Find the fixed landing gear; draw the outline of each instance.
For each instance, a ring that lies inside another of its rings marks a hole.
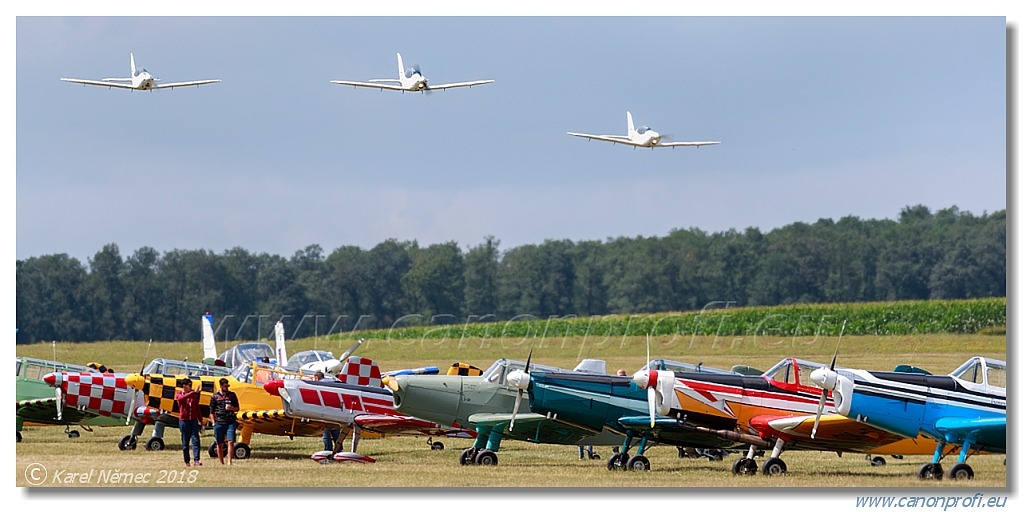
[[[438,441],[433,441],[431,437],[428,437],[427,444],[430,446],[431,450],[444,450],[445,446],[442,442]]]
[[[21,432],[16,432],[17,436],[17,442],[22,442],[22,436]]]
[[[973,469],[967,463],[959,463],[950,468],[948,475],[951,480],[969,480],[973,479],[974,475]]]
[[[628,452],[634,436],[634,432],[627,432],[626,438],[618,452],[613,454],[609,459],[606,466],[610,470],[619,470],[650,471],[650,462],[644,455],[648,439],[646,435],[642,435],[637,446],[637,454],[631,457]]]
[[[733,463],[732,470],[733,474],[738,475],[755,475],[758,471],[758,464],[754,459],[745,457],[740,459]]]
[[[772,457],[765,461],[762,466],[762,474],[772,476],[782,475],[787,472],[787,467],[784,461],[780,458],[776,457]]]
[[[877,467],[886,465],[886,461],[884,457],[880,456],[871,457],[870,455],[865,455],[865,459],[869,461],[872,466]]]
[[[627,469],[635,471],[650,471],[650,463],[648,459],[643,455],[635,455],[632,457],[630,457],[626,464]]]
[[[920,479],[937,480],[941,480],[943,476],[943,470],[940,464],[936,463],[926,463],[919,468],[918,475]]]
[[[118,446],[119,450],[123,451],[132,450],[136,449],[137,445],[137,437],[133,435],[126,435],[118,442]]]
[[[145,449],[148,451],[161,451],[164,449],[165,445],[162,439],[157,437],[153,437],[148,440],[145,444]]]
[[[761,466],[761,474],[769,476],[776,476],[784,474],[788,471],[785,463],[779,456],[781,453],[784,442],[780,439],[776,443],[771,455]],[[733,474],[738,475],[753,475],[758,473],[758,465],[754,458],[757,452],[752,445],[745,456],[738,460],[733,464],[732,469]]]
[[[459,461],[460,465],[470,465],[493,466],[498,464],[498,459],[497,455],[494,451],[487,449],[479,449],[470,447],[466,449],[460,454]]]
[[[64,433],[66,434],[68,438],[76,438],[80,437],[80,432],[76,430],[72,430],[69,426],[66,426],[65,429]]]
[[[628,457],[628,454],[622,453],[615,453],[608,459],[607,463],[607,467],[610,471],[621,470],[625,470]]]

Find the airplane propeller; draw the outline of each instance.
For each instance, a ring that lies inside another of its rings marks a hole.
[[[126,425],[130,425],[132,419],[135,414],[135,405],[137,398],[142,392],[142,389],[132,392],[127,408],[125,409],[126,417]],[[143,362],[139,372],[140,375],[145,375],[146,360],[148,360],[148,355],[152,345],[152,339],[150,339],[147,347],[147,351]]]
[[[56,404],[56,417],[58,421],[62,421],[62,414],[64,402],[63,391],[59,383],[55,388]]]
[[[528,388],[530,379],[529,371],[530,369],[530,362],[532,358],[532,347],[531,347],[526,364],[525,372],[511,372],[507,380],[517,388],[517,394],[513,409],[509,427],[510,433],[514,428],[515,418],[520,407],[524,390]]]
[[[831,363],[829,369],[829,373],[825,375],[819,375],[822,381],[822,384],[826,384],[830,377],[835,376],[835,368],[839,347],[843,333],[844,333],[847,320],[844,320]],[[816,414],[813,429],[812,427],[811,438],[814,439],[818,428],[821,416],[823,412],[827,397],[828,389],[823,385]],[[815,374],[823,369],[818,368],[810,376],[811,380],[817,384],[818,382],[815,378]],[[832,377],[832,390],[835,386],[835,379]]]
[[[656,417],[658,410],[664,408],[664,398],[667,394],[674,379],[674,373],[670,371],[661,372],[652,368],[653,366],[650,356],[650,337],[648,334],[647,339],[647,361],[646,370],[639,370],[633,376],[633,382],[639,387],[647,389],[649,414],[651,421],[651,428],[655,426]],[[662,398],[662,407],[659,407],[658,395],[660,394]]]

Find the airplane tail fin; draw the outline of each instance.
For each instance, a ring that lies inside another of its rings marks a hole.
[[[404,76],[405,70],[402,57],[400,53],[396,53],[397,57],[398,73],[398,75],[400,79]]]
[[[285,343],[284,329],[283,322],[279,321],[275,324],[276,353],[278,364],[283,365],[287,362],[288,358]]]
[[[208,358],[217,359],[217,354],[215,344],[213,326],[213,319],[212,314],[206,313],[202,318],[202,343],[204,359]]]
[[[136,73],[136,66],[133,53],[130,53],[130,70],[131,74],[130,75],[131,77],[135,77]]]
[[[379,387],[383,387],[382,379],[380,370],[378,366],[373,360],[359,356],[350,356],[341,370],[336,376],[340,381],[348,384],[364,386]]]
[[[627,110],[627,135],[632,136],[636,131],[634,125],[633,119],[630,112]]]

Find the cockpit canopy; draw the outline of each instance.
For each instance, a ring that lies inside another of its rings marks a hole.
[[[638,134],[643,134],[650,130],[650,127],[648,126],[641,126],[636,130]]]
[[[488,369],[483,372],[481,376],[489,382],[505,386],[507,374],[517,369],[526,371],[526,362],[503,359],[499,359],[492,364]],[[548,372],[566,372],[570,370],[534,363],[531,362],[529,370],[532,371],[538,370]]]
[[[762,374],[766,378],[775,382],[806,386],[815,386],[810,378],[810,374],[816,369],[829,366],[825,364],[793,358],[788,358],[782,360],[778,363]],[[842,367],[836,366],[836,371]]]
[[[951,373],[950,376],[965,382],[981,385],[991,386],[1005,389],[1006,385],[1006,362],[998,360],[980,357],[973,357]]]
[[[285,365],[286,367],[295,368],[299,368],[307,364],[317,362],[334,360],[335,358],[332,352],[320,350],[311,350],[298,353],[289,358]]]
[[[263,362],[267,362],[276,357],[274,350],[271,346],[265,343],[252,342],[241,343],[232,347],[218,356],[228,367],[237,367],[254,361]]]
[[[231,370],[230,368],[204,364],[206,363],[174,360],[170,360],[158,358],[153,360],[144,367],[142,374],[147,375],[153,374],[158,375],[177,375],[200,376],[225,376],[230,374]]]
[[[653,369],[663,371],[670,371],[678,373],[701,373],[724,374],[734,374],[734,372],[712,367],[705,367],[702,363],[694,364],[662,359],[655,359],[642,367],[641,370]]]

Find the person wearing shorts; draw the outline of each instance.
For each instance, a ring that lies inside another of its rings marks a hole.
[[[220,390],[212,395],[210,405],[210,419],[214,424],[214,436],[219,460],[223,465],[226,450],[228,465],[232,464],[237,422],[236,413],[239,409],[239,402],[236,394],[229,389],[230,383],[227,378],[219,379]]]

